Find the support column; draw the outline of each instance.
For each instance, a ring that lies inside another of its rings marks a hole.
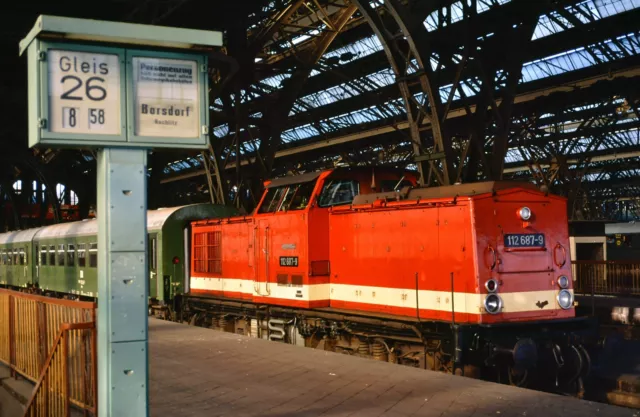
[[[148,416],[148,364],[147,333],[148,321],[147,308],[148,290],[146,252],[146,176],[147,150],[108,148],[98,152],[97,179],[98,260],[98,399],[98,416],[105,417]]]

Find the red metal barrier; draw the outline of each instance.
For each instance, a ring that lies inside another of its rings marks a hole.
[[[579,294],[619,295],[623,296],[640,296],[640,262],[634,261],[572,261],[573,275],[576,280],[574,283],[574,291]]]
[[[26,415],[38,416],[59,415],[68,416],[71,406],[78,410],[84,410],[85,415],[96,415],[97,393],[97,368],[95,316],[96,303],[57,299],[30,294],[0,289],[0,363],[6,364],[14,375],[18,374],[36,384]]]

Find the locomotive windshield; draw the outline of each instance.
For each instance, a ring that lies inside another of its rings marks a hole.
[[[282,211],[301,210],[307,208],[316,180],[303,183],[287,185],[268,189],[267,194],[258,212],[261,213],[272,213]]]
[[[353,200],[355,196],[359,194],[360,188],[359,182],[355,180],[348,180],[335,179],[326,182],[321,193],[317,204],[321,207],[326,207],[346,204],[350,204]]]

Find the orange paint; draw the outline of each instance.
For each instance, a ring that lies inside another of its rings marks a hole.
[[[484,183],[389,192],[401,179],[414,186],[416,176],[395,170],[365,168],[349,170],[340,169],[311,174],[269,182],[257,210],[248,217],[194,222],[192,226],[192,292],[300,308],[332,307],[393,314],[431,320],[451,321],[453,308],[457,323],[490,323],[574,317],[573,307],[563,311],[556,302],[558,276],[566,275],[572,283],[567,251],[569,246],[565,199],[556,196],[546,195],[530,186],[499,183]],[[497,314],[488,314],[482,305],[488,292],[484,285],[491,277],[499,283],[497,293],[503,300],[503,311]],[[221,245],[204,248],[195,243],[214,233],[219,233]],[[533,215],[526,222],[518,215],[521,207],[528,207]],[[361,194],[353,201],[353,192]]]

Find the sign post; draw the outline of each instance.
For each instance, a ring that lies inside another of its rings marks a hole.
[[[31,32],[20,42],[20,54],[27,52],[29,73],[29,145],[43,147],[97,148],[98,281],[98,416],[103,417],[148,416],[148,277],[146,214],[147,173],[147,150],[157,148],[206,149],[208,141],[209,105],[208,100],[207,55],[211,48],[222,44],[221,33],[215,32],[46,16],[40,16]]]

